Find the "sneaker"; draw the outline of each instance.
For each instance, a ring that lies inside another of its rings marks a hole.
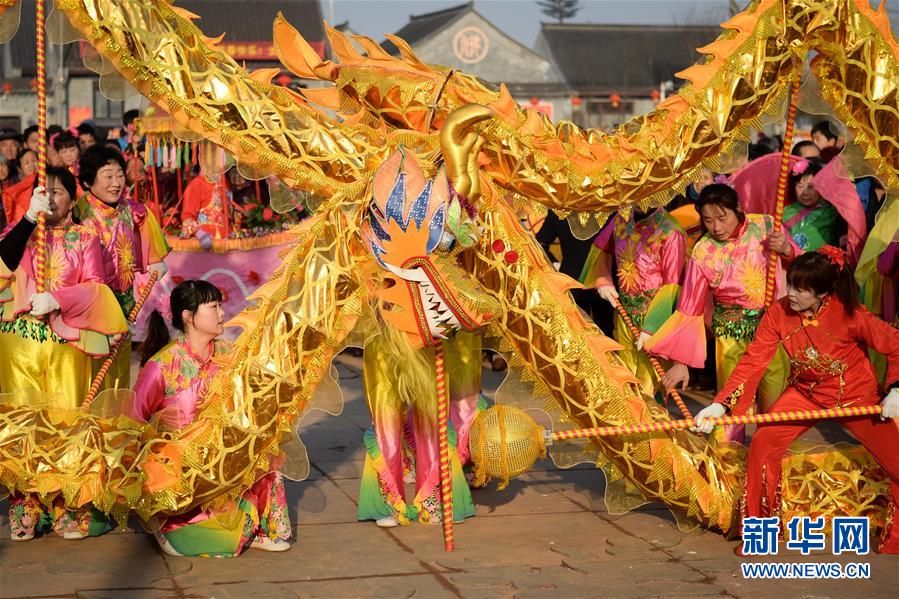
[[[399,525],[397,519],[392,516],[389,516],[376,520],[376,526],[383,528],[390,528],[395,527]]]
[[[175,556],[180,556],[184,555],[175,550],[162,533],[156,532],[154,536],[160,548],[166,555]]]
[[[62,538],[68,540],[80,540],[85,538],[89,535],[78,530],[70,530],[72,531],[67,531],[63,533]]]
[[[251,549],[257,549],[270,552],[281,552],[289,550],[291,548],[291,544],[284,540],[279,538],[273,540],[266,536],[257,536],[253,541],[251,545]]]
[[[28,541],[34,539],[34,532],[28,533],[21,533],[17,534],[12,532],[10,536],[11,541],[18,542]]]

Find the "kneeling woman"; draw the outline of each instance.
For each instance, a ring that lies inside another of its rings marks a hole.
[[[161,315],[155,311],[151,317],[151,329],[142,349],[143,356],[154,354],[142,368],[135,386],[132,402],[124,408],[125,414],[138,421],[148,422],[155,417],[161,429],[176,430],[193,422],[204,399],[208,385],[219,369],[215,358],[229,352],[229,344],[217,338],[223,331],[222,293],[213,285],[203,280],[188,280],[175,287],[170,295],[171,325],[183,334],[169,344],[168,330]],[[184,514],[168,518],[161,526],[156,537],[163,551],[171,555],[233,557],[250,547],[271,551],[286,551],[291,531],[282,476],[274,470],[259,480],[237,500],[224,508],[211,511],[197,508]]]
[[[794,260],[787,273],[788,295],[771,306],[762,319],[757,334],[714,403],[701,411],[696,417],[696,430],[707,433],[712,429],[706,418],[721,416],[729,410],[735,415],[751,413],[755,390],[781,342],[791,359],[790,385],[770,409],[770,413],[882,404],[882,415],[839,419],[840,423],[868,449],[889,477],[892,500],[886,526],[878,551],[885,553],[899,553],[899,518],[895,514],[899,499],[899,428],[891,419],[899,416],[899,332],[858,305],[856,286],[842,251],[831,246],[825,246],[816,252],[806,253]],[[778,517],[782,460],[790,444],[814,425],[810,422],[760,424],[750,443],[743,501],[743,517]],[[887,378],[893,388],[883,400],[865,346],[885,355],[888,363]]]

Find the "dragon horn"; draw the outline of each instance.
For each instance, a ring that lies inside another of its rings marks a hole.
[[[446,119],[440,132],[440,142],[446,166],[447,175],[456,192],[472,203],[476,202],[473,192],[479,195],[479,187],[477,183],[477,161],[470,161],[470,155],[480,136],[477,131],[470,131],[472,126],[493,116],[492,110],[482,105],[476,104],[469,104],[453,111]],[[471,170],[472,163],[475,168]]]

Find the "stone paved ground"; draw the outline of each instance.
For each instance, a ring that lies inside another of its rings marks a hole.
[[[169,557],[161,554],[150,537],[140,532],[134,522],[127,530],[84,541],[66,541],[53,536],[19,544],[9,542],[5,503],[0,504],[0,597],[158,598],[303,597],[662,597],[730,596],[735,597],[895,597],[899,584],[899,557],[872,555],[855,559],[827,556],[806,558],[815,562],[869,562],[872,579],[863,581],[745,581],[729,542],[713,532],[680,533],[666,509],[652,504],[624,515],[609,515],[602,499],[603,475],[587,467],[561,471],[546,461],[501,492],[492,488],[474,491],[478,516],[456,526],[457,548],[453,554],[444,552],[439,527],[410,526],[386,530],[354,520],[362,462],[361,435],[370,422],[361,395],[360,360],[343,355],[340,368],[347,405],[341,417],[317,416],[304,423],[303,440],[308,446],[314,470],[307,481],[288,484],[288,498],[298,540],[291,551],[277,555],[254,551],[232,560]],[[803,561],[792,553],[781,554],[781,561]],[[494,388],[499,378],[489,373],[486,388]],[[831,427],[824,434],[829,440],[840,435]]]

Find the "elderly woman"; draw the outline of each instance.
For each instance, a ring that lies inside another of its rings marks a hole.
[[[157,219],[142,205],[125,197],[125,160],[118,151],[107,146],[96,145],[88,148],[80,158],[79,179],[86,192],[80,199],[76,209],[78,218],[100,240],[106,271],[106,282],[116,295],[123,314],[129,314],[134,305],[134,290],[135,274],[139,272],[158,271],[160,278],[167,270],[163,260],[168,248]],[[128,387],[130,382],[130,343],[126,341],[106,378],[105,384]]]

